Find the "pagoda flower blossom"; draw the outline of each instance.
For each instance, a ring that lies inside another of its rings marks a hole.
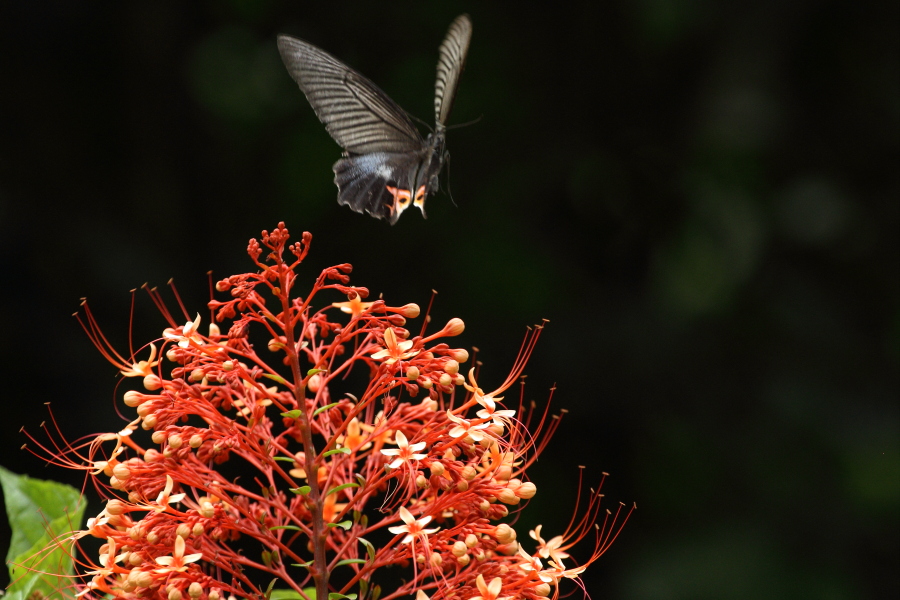
[[[176,341],[179,348],[188,348],[191,342],[202,344],[203,340],[197,333],[201,321],[201,317],[198,313],[196,317],[193,321],[188,321],[180,330],[172,328],[164,330],[164,338],[171,341]]]
[[[413,341],[407,340],[398,342],[396,334],[392,327],[387,327],[384,332],[384,347],[380,350],[372,354],[371,358],[377,360],[384,360],[385,364],[390,365],[400,360],[404,360],[413,357],[419,353],[418,351],[409,351],[413,345]]]
[[[425,529],[425,525],[431,522],[432,516],[425,516],[417,520],[406,507],[400,506],[398,513],[404,524],[387,528],[389,532],[396,534],[406,534],[400,543],[403,544],[408,544],[418,537],[425,537],[440,530],[440,528]]]
[[[499,577],[493,578],[489,584],[486,584],[483,575],[479,574],[476,579],[476,584],[480,595],[476,596],[472,596],[469,600],[514,600],[515,596],[499,596],[503,586],[503,580]]]
[[[394,449],[383,449],[379,452],[386,456],[397,456],[388,466],[392,469],[396,469],[408,461],[418,461],[427,457],[427,454],[417,453],[426,447],[426,442],[419,442],[412,444],[409,443],[406,437],[400,430],[395,433],[395,442],[398,448]]]
[[[486,437],[484,430],[488,427],[488,423],[473,424],[468,420],[458,417],[447,411],[447,418],[457,425],[450,429],[448,433],[452,438],[459,438],[467,436],[477,443]]]
[[[336,302],[332,303],[332,307],[339,308],[343,313],[351,314],[354,318],[359,316],[371,307],[375,302],[363,302],[362,297],[358,291],[353,298],[344,302]]]
[[[269,597],[446,600],[526,600],[566,596],[584,570],[610,547],[630,514],[630,508],[602,512],[599,486],[584,502],[581,484],[567,531],[545,542],[538,526],[531,534],[539,546],[532,556],[522,548],[510,511],[522,510],[539,491],[528,472],[560,424],[561,415],[520,400],[518,406],[500,407],[500,395],[518,380],[544,326],[530,329],[502,386],[485,394],[470,371],[468,380],[459,373],[470,352],[450,342],[465,331],[464,321],[452,316],[442,328],[428,332],[430,318],[412,303],[364,302],[369,290],[350,285],[351,265],[344,263],[327,268],[305,288],[300,273],[313,238],[306,232],[295,241],[281,224],[246,245],[252,268],[216,281],[208,336],[178,298],[169,304],[157,288],[143,287],[162,316],[145,361],[113,347],[84,302],[77,317],[93,343],[134,388],[143,376],[144,390],[123,389],[124,427],[75,442],[59,439],[60,424],[41,429],[51,442],[34,439],[26,447],[55,465],[83,471],[107,504],[83,529],[54,538],[42,557],[63,550],[75,560],[76,576],[66,595],[86,600],[220,600]],[[409,318],[425,321],[412,336],[404,328]],[[103,544],[99,558],[88,548],[87,537]]]
[[[173,551],[171,555],[158,557],[154,560],[160,565],[164,566],[159,569],[155,571],[162,574],[171,573],[179,573],[187,570],[189,564],[199,561],[203,555],[202,553],[195,553],[184,556],[186,546],[184,538],[178,535],[175,536]]]
[[[159,362],[156,358],[157,354],[156,344],[150,343],[150,354],[147,360],[143,360],[132,364],[130,369],[120,370],[121,374],[126,377],[146,377],[154,374],[153,369],[158,366]]]
[[[570,558],[569,554],[563,551],[561,547],[564,542],[563,536],[559,535],[555,536],[546,542],[541,536],[542,525],[538,525],[535,529],[529,532],[529,536],[539,543],[537,554],[544,559],[549,558],[561,565],[563,559]]]

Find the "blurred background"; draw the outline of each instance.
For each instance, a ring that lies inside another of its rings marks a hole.
[[[532,473],[540,492],[522,517],[520,533],[542,520],[548,533],[565,526],[574,502],[579,463],[591,484],[606,470],[608,506],[639,505],[616,544],[583,578],[592,597],[641,600],[797,598],[854,599],[900,597],[900,11],[897,2],[617,0],[532,6],[455,2],[240,2],[77,3],[30,0],[0,6],[0,250],[3,406],[2,464],[15,471],[80,484],[81,478],[22,453],[21,425],[36,433],[50,403],[69,437],[117,429],[115,371],[100,357],[71,316],[86,295],[106,332],[121,350],[127,346],[129,290],[146,282],[163,287],[172,276],[191,310],[201,310],[208,298],[207,270],[219,277],[251,269],[245,241],[283,220],[294,233],[314,233],[306,277],[335,262],[354,263],[353,281],[395,304],[426,302],[436,289],[435,320],[463,317],[468,327],[460,343],[480,348],[485,388],[503,381],[527,326],[550,319],[529,367],[527,395],[542,404],[555,383],[554,407],[569,409],[558,435]],[[452,18],[470,12],[475,32],[451,123],[479,122],[449,133],[451,194],[429,198],[427,221],[411,209],[394,227],[337,206],[331,165],[341,155],[277,56],[275,34],[290,33],[320,46],[372,79],[409,112],[431,123],[436,51]],[[164,324],[144,295],[138,297],[135,340],[157,337]]]

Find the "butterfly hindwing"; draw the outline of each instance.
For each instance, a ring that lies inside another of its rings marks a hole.
[[[335,182],[339,189],[338,200],[339,204],[349,206],[357,212],[365,212],[374,217],[385,219],[393,225],[405,209],[415,201],[414,192],[410,192],[410,173],[415,174],[420,162],[418,155],[411,153],[389,153],[377,152],[360,155],[347,155],[334,164]]]

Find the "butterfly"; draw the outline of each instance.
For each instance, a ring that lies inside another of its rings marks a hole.
[[[417,206],[425,217],[424,200],[439,189],[439,174],[448,154],[445,148],[446,126],[465,61],[473,26],[467,15],[461,15],[453,21],[440,47],[435,88],[435,130],[424,139],[406,112],[370,80],[324,51],[305,41],[284,35],[278,36],[278,46],[283,62],[333,139],[344,149],[343,155],[333,166],[338,193],[338,203],[394,224],[410,204]]]

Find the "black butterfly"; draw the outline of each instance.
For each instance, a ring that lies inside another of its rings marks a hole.
[[[278,37],[279,52],[292,78],[296,81],[331,136],[345,151],[342,158],[334,164],[335,182],[339,190],[338,202],[360,213],[365,212],[377,218],[385,218],[393,225],[411,203],[420,208],[424,217],[424,203],[428,195],[438,190],[438,176],[448,154],[445,149],[446,124],[463,68],[472,32],[471,22],[466,14],[454,19],[440,48],[435,87],[436,130],[423,139],[407,113],[371,81],[324,51],[304,41],[282,35]]]

